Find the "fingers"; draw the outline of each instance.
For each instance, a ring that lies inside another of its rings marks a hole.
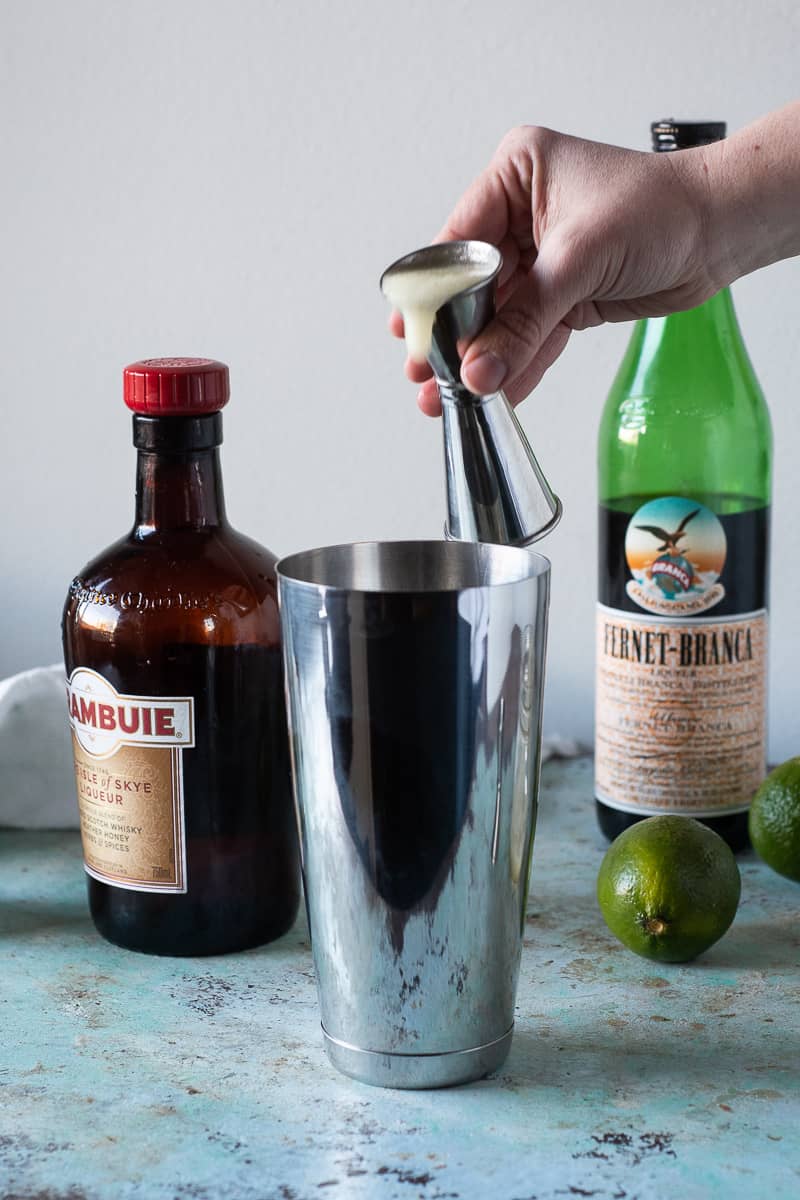
[[[515,239],[509,236],[501,241],[498,247],[502,257],[502,265],[497,280],[497,293],[501,294],[503,288],[513,284],[514,278],[520,266],[520,250],[519,245]]]
[[[522,402],[539,383],[546,372],[558,358],[568,343],[572,330],[561,321],[546,339],[538,353],[523,373],[506,387],[506,396],[514,407]]]
[[[466,386],[481,395],[501,389],[518,394],[522,385],[533,386],[565,346],[568,334],[558,333],[553,342],[549,341],[564,317],[585,293],[585,272],[556,246],[548,247],[544,240],[538,256],[523,282],[510,293],[494,319],[466,350],[462,365],[462,378]]]
[[[437,386],[434,380],[430,378],[420,389],[417,398],[417,405],[426,416],[437,417],[441,416],[442,408],[439,394]]]
[[[581,312],[580,327],[597,323],[602,319],[593,305],[576,305],[575,297],[581,294],[586,282],[584,269],[572,264],[573,255],[561,253],[558,247],[544,247],[527,275],[519,268],[501,291],[502,305],[493,321],[464,351],[462,378],[466,386],[477,395],[489,395],[503,388],[512,403],[517,405],[535,387],[566,346],[571,332],[578,324],[574,318]],[[424,384],[418,396],[418,405],[428,416],[440,415],[441,407],[429,366],[408,360],[405,373],[411,381]]]
[[[591,293],[593,270],[583,252],[575,252],[579,243],[574,239],[568,244],[551,239],[549,246],[545,240],[530,270],[526,274],[520,263],[499,293],[501,305],[495,318],[480,335],[463,351],[462,380],[471,391],[479,395],[489,395],[503,388],[513,404],[517,404],[534,388],[565,348],[572,330],[600,323],[604,316],[596,304],[585,301],[586,295]],[[429,366],[408,361],[405,374],[411,381],[424,384],[418,396],[418,406],[428,415],[440,415],[441,407]]]
[[[420,362],[412,358],[408,357],[405,364],[404,370],[407,379],[414,383],[422,383],[432,377],[432,370],[427,362]]]
[[[509,231],[509,215],[508,200],[503,182],[497,170],[491,165],[471,184],[456,205],[433,242],[474,239],[486,241],[498,246],[503,242]]]
[[[498,280],[499,295],[505,287],[513,287],[520,265],[520,249],[517,240],[511,236],[509,203],[501,173],[491,164],[469,187],[458,202],[434,242],[468,239],[484,240],[498,246],[504,260]],[[437,416],[441,414],[441,405],[430,367],[408,359],[405,365],[405,375],[413,382],[423,384],[418,396],[418,405],[426,415]],[[396,338],[404,337],[403,321],[399,313],[393,312],[389,319],[389,330]]]
[[[521,253],[518,244],[510,235],[501,240],[498,247],[502,256],[502,264],[497,283],[498,295],[502,295],[502,289],[509,286],[513,287],[515,282],[515,276],[520,268]],[[395,337],[401,340],[404,336],[404,324],[402,316],[397,310],[393,310],[390,314],[388,321],[389,332]],[[439,235],[434,241],[448,240]]]
[[[506,390],[507,397],[513,406],[520,404],[538,384],[546,372],[553,364],[564,350],[573,330],[561,321],[545,341],[536,356],[523,372]],[[417,398],[418,407],[428,416],[435,417],[441,416],[442,409],[436,382],[431,378],[420,388]]]
[[[537,251],[531,227],[531,192],[534,158],[528,143],[533,131],[517,130],[504,139],[490,165],[469,185],[434,241],[477,239],[497,245],[504,259],[498,281],[499,316],[468,350],[461,378],[474,392],[488,394],[507,384],[513,386],[515,396],[530,379],[539,379],[547,366],[542,366],[538,377],[533,364],[541,350],[541,365],[550,353],[557,358],[570,333],[562,331],[545,350],[545,343],[569,305],[560,309],[546,293],[547,271],[536,264]],[[429,366],[408,361],[405,369],[408,379],[423,384],[418,397],[419,408],[428,415],[437,415],[442,411]],[[393,313],[388,327],[397,338],[403,336],[403,323],[399,314]]]
[[[462,379],[467,387],[479,394],[488,394],[499,389],[525,373],[560,317],[550,298],[546,296],[534,269],[527,278],[509,297],[494,319],[467,349],[462,364]]]

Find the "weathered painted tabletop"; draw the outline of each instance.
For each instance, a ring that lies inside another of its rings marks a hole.
[[[800,1196],[800,890],[745,855],[741,910],[729,934],[697,963],[684,967],[658,966],[632,955],[608,935],[594,901],[594,882],[603,846],[594,824],[589,760],[546,766],[513,1048],[501,1073],[472,1086],[437,1092],[380,1091],[350,1081],[328,1066],[321,1044],[307,931],[303,923],[272,947],[224,958],[165,960],[131,954],[101,942],[87,916],[77,834],[0,833],[0,945],[2,949],[0,1084],[0,1184],[4,1198],[151,1200],[447,1200],[553,1200],[557,1197],[639,1200],[654,1197],[776,1198]]]

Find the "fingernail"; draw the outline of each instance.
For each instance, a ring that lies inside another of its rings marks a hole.
[[[508,372],[507,365],[493,353],[487,351],[480,354],[462,368],[462,377],[466,386],[472,391],[481,395],[487,395],[496,391],[500,388]]]

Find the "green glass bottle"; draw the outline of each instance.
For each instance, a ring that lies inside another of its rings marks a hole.
[[[771,475],[771,430],[768,410],[743,343],[728,289],[691,311],[638,322],[606,404],[599,431],[599,574],[597,639],[595,795],[600,828],[611,839],[638,819],[663,812],[695,816],[721,834],[735,850],[747,845],[747,807],[766,770],[767,588]],[[723,123],[662,122],[652,126],[655,150],[683,149],[724,137]]]

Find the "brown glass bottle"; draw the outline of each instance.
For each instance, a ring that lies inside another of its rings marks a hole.
[[[222,438],[220,407],[227,401],[227,368],[204,360],[150,360],[126,369],[126,401],[133,409],[134,442],[138,451],[135,523],[131,532],[87,565],[71,585],[63,616],[63,644],[70,694],[77,781],[91,913],[98,931],[112,942],[139,951],[178,955],[216,954],[250,947],[278,937],[293,924],[299,901],[299,864],[291,787],[273,554],[229,526],[225,514],[218,448]]]

